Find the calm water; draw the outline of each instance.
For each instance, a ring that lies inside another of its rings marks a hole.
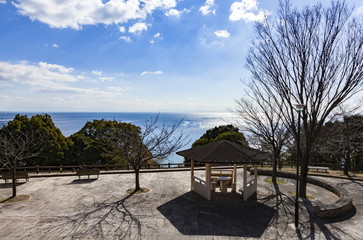
[[[52,118],[54,123],[61,131],[67,137],[80,130],[84,126],[87,121],[91,121],[95,119],[115,120],[130,123],[142,127],[145,121],[149,120],[156,117],[158,113],[96,113],[58,112],[50,113],[52,112],[47,112]],[[179,131],[189,134],[189,139],[186,145],[183,149],[189,148],[193,142],[201,136],[207,130],[216,126],[228,124],[233,122],[234,116],[229,113],[195,113],[191,114],[171,113],[160,113],[159,118],[159,122],[173,122],[183,120],[182,125]],[[17,113],[13,112],[0,112],[0,125],[5,124],[9,121],[12,120]],[[175,154],[174,154],[162,162],[178,163],[183,162],[183,158]],[[43,113],[19,113],[30,117],[37,114],[45,114]]]

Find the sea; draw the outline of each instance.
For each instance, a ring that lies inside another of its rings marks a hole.
[[[180,131],[189,136],[185,141],[182,150],[190,148],[192,143],[199,138],[209,129],[220,125],[233,124],[237,122],[236,117],[233,113],[227,112],[212,112],[190,113],[160,113],[126,112],[0,112],[0,127],[14,118],[16,114],[26,115],[30,117],[37,114],[47,114],[51,116],[54,123],[60,129],[64,136],[68,137],[77,132],[89,121],[105,119],[103,120],[113,120],[130,123],[143,128],[145,122],[154,119],[158,116],[158,124],[167,123],[165,124],[178,122],[182,120],[182,123],[176,134],[180,134]],[[184,159],[180,156],[174,153],[160,163],[182,163]]]

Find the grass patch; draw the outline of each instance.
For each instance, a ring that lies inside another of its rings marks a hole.
[[[132,189],[127,189],[126,192],[128,194],[139,194],[146,193],[150,191],[150,189],[146,188],[141,188],[137,191],[135,191],[135,188],[130,188]]]
[[[287,184],[287,182],[283,180],[279,179],[276,179],[276,183],[279,185]],[[273,178],[266,178],[265,177],[264,182],[268,183],[273,184],[272,179]]]
[[[13,203],[27,200],[31,197],[28,195],[18,195],[15,197],[11,197],[3,199],[0,200],[0,203]]]
[[[306,197],[309,199],[315,199],[315,197],[314,196],[310,194],[306,194]],[[296,193],[294,192],[288,194],[291,195],[289,196],[296,197]]]

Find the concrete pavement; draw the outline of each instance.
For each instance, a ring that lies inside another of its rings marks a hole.
[[[129,195],[124,192],[134,186],[134,174],[103,175],[97,180],[78,180],[77,176],[33,178],[28,182],[18,186],[18,193],[31,196],[27,201],[10,204],[0,204],[0,239],[151,239],[172,240],[185,239],[312,239],[363,239],[362,229],[363,225],[363,182],[326,178],[322,178],[335,184],[342,184],[353,196],[354,209],[345,218],[330,220],[319,220],[308,211],[314,201],[320,201],[330,204],[338,199],[334,194],[314,185],[308,185],[308,193],[316,198],[300,203],[300,231],[296,232],[293,227],[294,219],[294,201],[290,195],[294,190],[294,181],[286,178],[287,184],[275,186],[264,182],[265,176],[259,176],[257,200],[243,202],[238,194],[222,195],[219,191],[213,194],[211,202],[190,191],[190,172],[141,173],[141,186],[152,189],[148,194]],[[11,195],[11,188],[9,184],[0,183],[0,199]],[[239,187],[242,185],[242,170],[238,170]],[[204,171],[197,171],[196,176],[204,177]]]

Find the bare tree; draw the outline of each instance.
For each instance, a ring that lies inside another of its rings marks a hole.
[[[187,144],[185,140],[189,137],[181,131],[178,134],[177,132],[183,120],[173,123],[159,122],[159,114],[154,118],[146,121],[141,131],[140,136],[134,136],[135,132],[128,136],[123,136],[122,141],[124,151],[123,156],[127,163],[131,165],[135,173],[135,187],[134,191],[140,190],[139,175],[141,167],[151,160],[161,161],[179,149]]]
[[[283,116],[281,112],[281,108],[276,103],[269,95],[252,82],[247,88],[245,93],[245,97],[237,101],[236,113],[241,117],[241,123],[245,131],[248,131],[257,142],[273,154],[273,164],[272,181],[276,182],[277,165],[281,169],[280,157],[282,149],[290,138],[289,130],[285,126],[283,120]]]
[[[12,173],[12,197],[16,197],[17,192],[16,189],[16,171],[18,164],[27,160],[28,159],[38,156],[46,147],[46,143],[44,135],[39,131],[28,131],[24,130],[16,131],[10,131],[4,126],[0,131],[0,163],[2,166],[2,168],[9,169]]]
[[[302,151],[300,197],[306,197],[306,192],[308,165],[311,153],[314,149],[315,141],[321,133],[324,122],[331,120],[336,110],[350,99],[358,92],[362,90],[363,76],[363,39],[362,22],[351,17],[352,10],[348,7],[344,1],[333,1],[329,7],[324,8],[320,3],[310,7],[306,7],[300,11],[292,8],[290,2],[286,0],[281,2],[278,14],[278,20],[273,25],[269,19],[261,23],[256,24],[256,38],[247,58],[247,67],[251,72],[258,87],[264,90],[275,103],[280,103],[280,99],[284,100],[280,106],[283,117],[293,136],[297,139],[297,114],[294,108],[294,104],[306,104],[302,114]]]

